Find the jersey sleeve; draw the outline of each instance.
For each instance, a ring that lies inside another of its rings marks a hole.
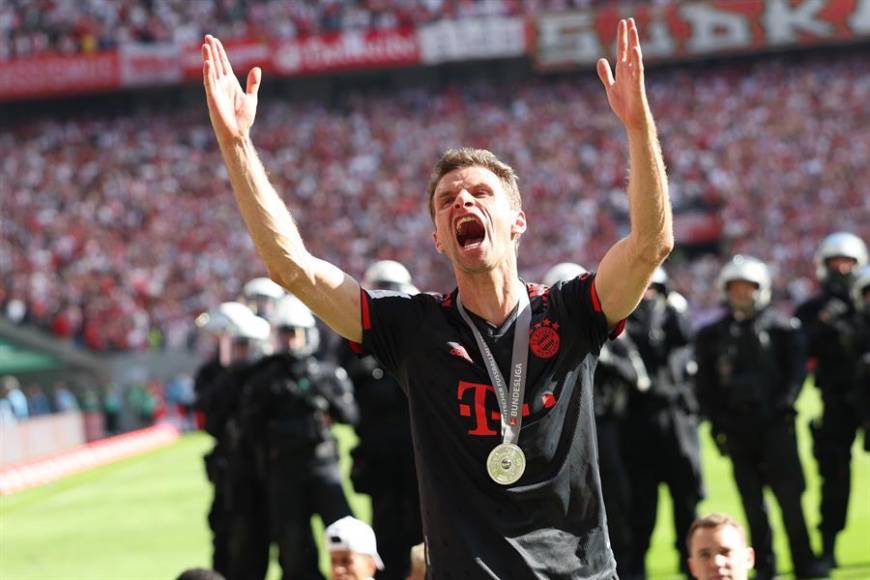
[[[551,288],[550,293],[556,296],[561,310],[563,310],[565,322],[569,322],[570,328],[579,340],[587,342],[591,350],[597,353],[607,340],[616,338],[623,330],[626,321],[621,321],[611,329],[603,312],[595,284],[595,274],[584,274],[570,280],[559,282]],[[569,328],[562,331],[569,332]]]
[[[414,343],[414,333],[419,332],[422,318],[422,308],[419,295],[413,296],[404,293],[381,290],[369,290],[361,289],[361,320],[363,331],[363,340],[361,345],[351,345],[358,354],[371,354],[390,372],[395,374],[400,370],[407,355],[407,348]]]

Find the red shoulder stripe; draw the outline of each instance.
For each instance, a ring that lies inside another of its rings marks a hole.
[[[597,292],[595,283],[594,279],[590,287],[590,293],[593,306],[595,312],[602,312],[601,306]]]
[[[364,289],[361,289],[361,313],[363,330],[371,330],[371,323],[369,307],[369,297],[367,293]]]

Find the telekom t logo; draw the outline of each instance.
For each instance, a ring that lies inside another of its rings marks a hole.
[[[491,411],[487,417],[486,401],[487,393],[492,393],[493,401],[497,407],[494,387],[490,385],[461,381],[458,385],[457,398],[462,401],[467,391],[472,391],[471,405],[460,402],[459,407],[460,416],[471,417],[473,405],[474,426],[467,433],[476,436],[491,436],[498,435],[501,431],[501,413],[497,410]],[[528,405],[524,403],[522,407],[522,414],[525,418],[529,413]]]

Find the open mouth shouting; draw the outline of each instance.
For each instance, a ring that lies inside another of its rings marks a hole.
[[[468,250],[480,247],[486,238],[486,231],[484,226],[480,219],[472,215],[467,215],[458,219],[455,223],[455,233],[457,242],[462,249]]]

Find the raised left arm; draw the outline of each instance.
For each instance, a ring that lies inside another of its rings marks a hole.
[[[605,87],[611,108],[624,124],[628,139],[630,167],[628,189],[631,228],[629,234],[609,249],[599,266],[595,284],[602,308],[610,325],[614,325],[629,315],[641,300],[655,268],[663,262],[673,248],[672,219],[665,168],[653,118],[645,93],[642,55],[635,21],[631,19],[619,21],[618,30],[616,76],[615,80],[607,59],[598,60],[598,74]]]

